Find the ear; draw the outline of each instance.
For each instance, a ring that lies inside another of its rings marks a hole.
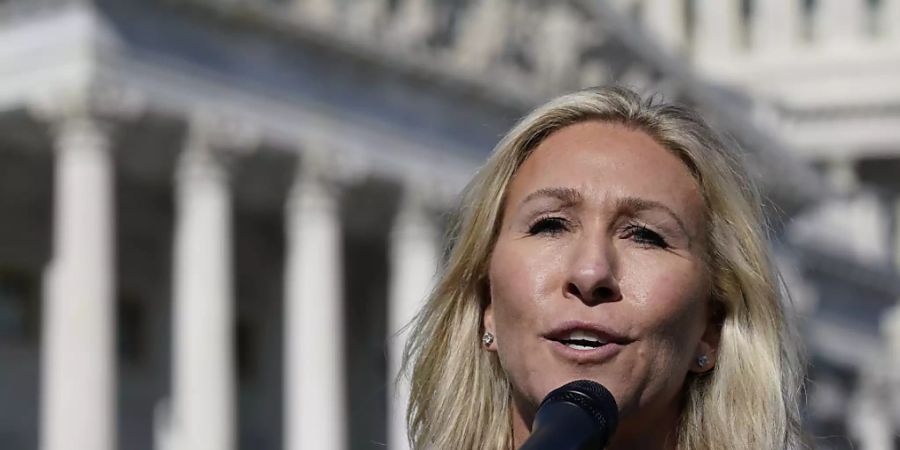
[[[696,347],[690,367],[691,372],[699,374],[708,372],[716,366],[719,345],[721,336],[722,322],[724,315],[724,311],[722,305],[715,301],[711,301],[705,329]],[[698,362],[705,356],[705,363],[701,366]]]
[[[496,351],[496,334],[494,326],[493,311],[493,306],[490,301],[485,308],[483,315],[483,332],[489,332],[495,336],[493,342],[487,345],[482,344],[486,350],[494,352]]]

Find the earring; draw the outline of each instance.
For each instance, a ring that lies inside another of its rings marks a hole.
[[[483,335],[481,340],[485,346],[488,346],[494,342],[494,335],[491,333],[486,331]]]
[[[706,366],[709,361],[709,359],[707,355],[703,355],[697,358],[697,363],[698,367],[702,368]]]

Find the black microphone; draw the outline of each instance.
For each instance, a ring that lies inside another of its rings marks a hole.
[[[566,384],[550,392],[540,404],[533,423],[531,435],[519,450],[602,450],[615,431],[618,421],[618,410],[614,397],[605,387],[598,383],[587,380],[578,380]]]

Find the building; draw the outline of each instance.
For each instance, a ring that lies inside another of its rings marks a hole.
[[[801,265],[814,304],[807,330],[812,356],[809,411],[824,425],[816,430],[822,434],[852,435],[862,448],[900,448],[900,398],[898,328],[896,274],[900,267],[900,81],[900,1],[825,0],[797,1],[746,0],[661,2],[625,0],[614,2],[621,12],[633,18],[631,23],[649,31],[668,51],[689,60],[699,79],[743,93],[749,102],[749,118],[785,143],[785,148],[815,169],[829,185],[833,194],[794,219],[786,233],[791,246],[820,254],[839,255],[843,262],[813,256]]]
[[[398,333],[425,293],[440,259],[443,221],[458,191],[503,132],[532,105],[555,94],[582,86],[618,82],[694,105],[743,145],[771,202],[780,256],[802,312],[813,355],[810,424],[817,436],[850,436],[822,441],[833,448],[885,448],[899,421],[885,413],[890,371],[877,365],[881,338],[874,327],[900,293],[897,276],[843,247],[819,249],[814,232],[835,195],[778,126],[772,108],[745,85],[723,81],[685,61],[685,49],[634,24],[629,18],[656,11],[660,26],[677,13],[671,1],[629,5],[583,1],[281,0],[5,0],[0,3],[0,309],[0,439],[3,448],[86,449],[373,448],[400,448],[402,391],[390,384],[402,335]],[[851,400],[862,412],[854,422],[842,407]],[[697,13],[719,8],[719,2],[695,3]]]

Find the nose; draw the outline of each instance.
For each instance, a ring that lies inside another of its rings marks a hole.
[[[588,305],[594,305],[607,302],[613,302],[622,299],[616,275],[615,264],[615,249],[609,243],[593,241],[579,243],[573,256],[565,289],[567,296],[574,297]]]

